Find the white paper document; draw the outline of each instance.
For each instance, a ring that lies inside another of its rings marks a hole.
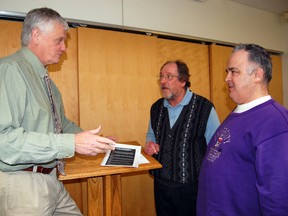
[[[132,167],[138,167],[140,163],[141,164],[145,163],[149,163],[149,162],[141,153],[141,146],[136,145],[122,144],[119,143],[115,144],[115,150],[111,151],[112,150],[107,151],[101,163],[102,166],[113,166]]]

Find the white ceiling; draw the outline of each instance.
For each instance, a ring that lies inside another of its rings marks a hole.
[[[288,0],[230,0],[238,3],[253,7],[264,10],[270,12],[278,14],[280,14],[284,12],[288,12]]]

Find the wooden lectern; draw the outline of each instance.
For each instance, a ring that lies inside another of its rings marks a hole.
[[[121,198],[121,174],[126,173],[131,173],[135,172],[144,171],[161,168],[161,164],[152,157],[142,152],[143,154],[150,163],[144,164],[140,164],[138,168],[122,167],[108,167],[100,165],[103,159],[105,154],[99,154],[96,156],[92,157],[76,155],[76,156],[72,158],[66,159],[66,169],[65,167],[66,176],[60,175],[58,179],[62,181],[83,178],[87,178],[88,200],[88,216],[99,216],[103,215],[108,216],[115,215],[120,216],[122,215]],[[140,145],[136,142],[123,142],[126,144]]]

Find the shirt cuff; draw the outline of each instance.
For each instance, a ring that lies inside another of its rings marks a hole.
[[[65,158],[69,158],[74,156],[75,152],[75,134],[59,134],[58,151],[58,159]]]

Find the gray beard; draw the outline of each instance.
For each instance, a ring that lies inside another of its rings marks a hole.
[[[165,99],[169,101],[170,100],[174,98],[174,95],[173,94],[169,94],[169,95],[164,97],[163,95],[164,99]]]

